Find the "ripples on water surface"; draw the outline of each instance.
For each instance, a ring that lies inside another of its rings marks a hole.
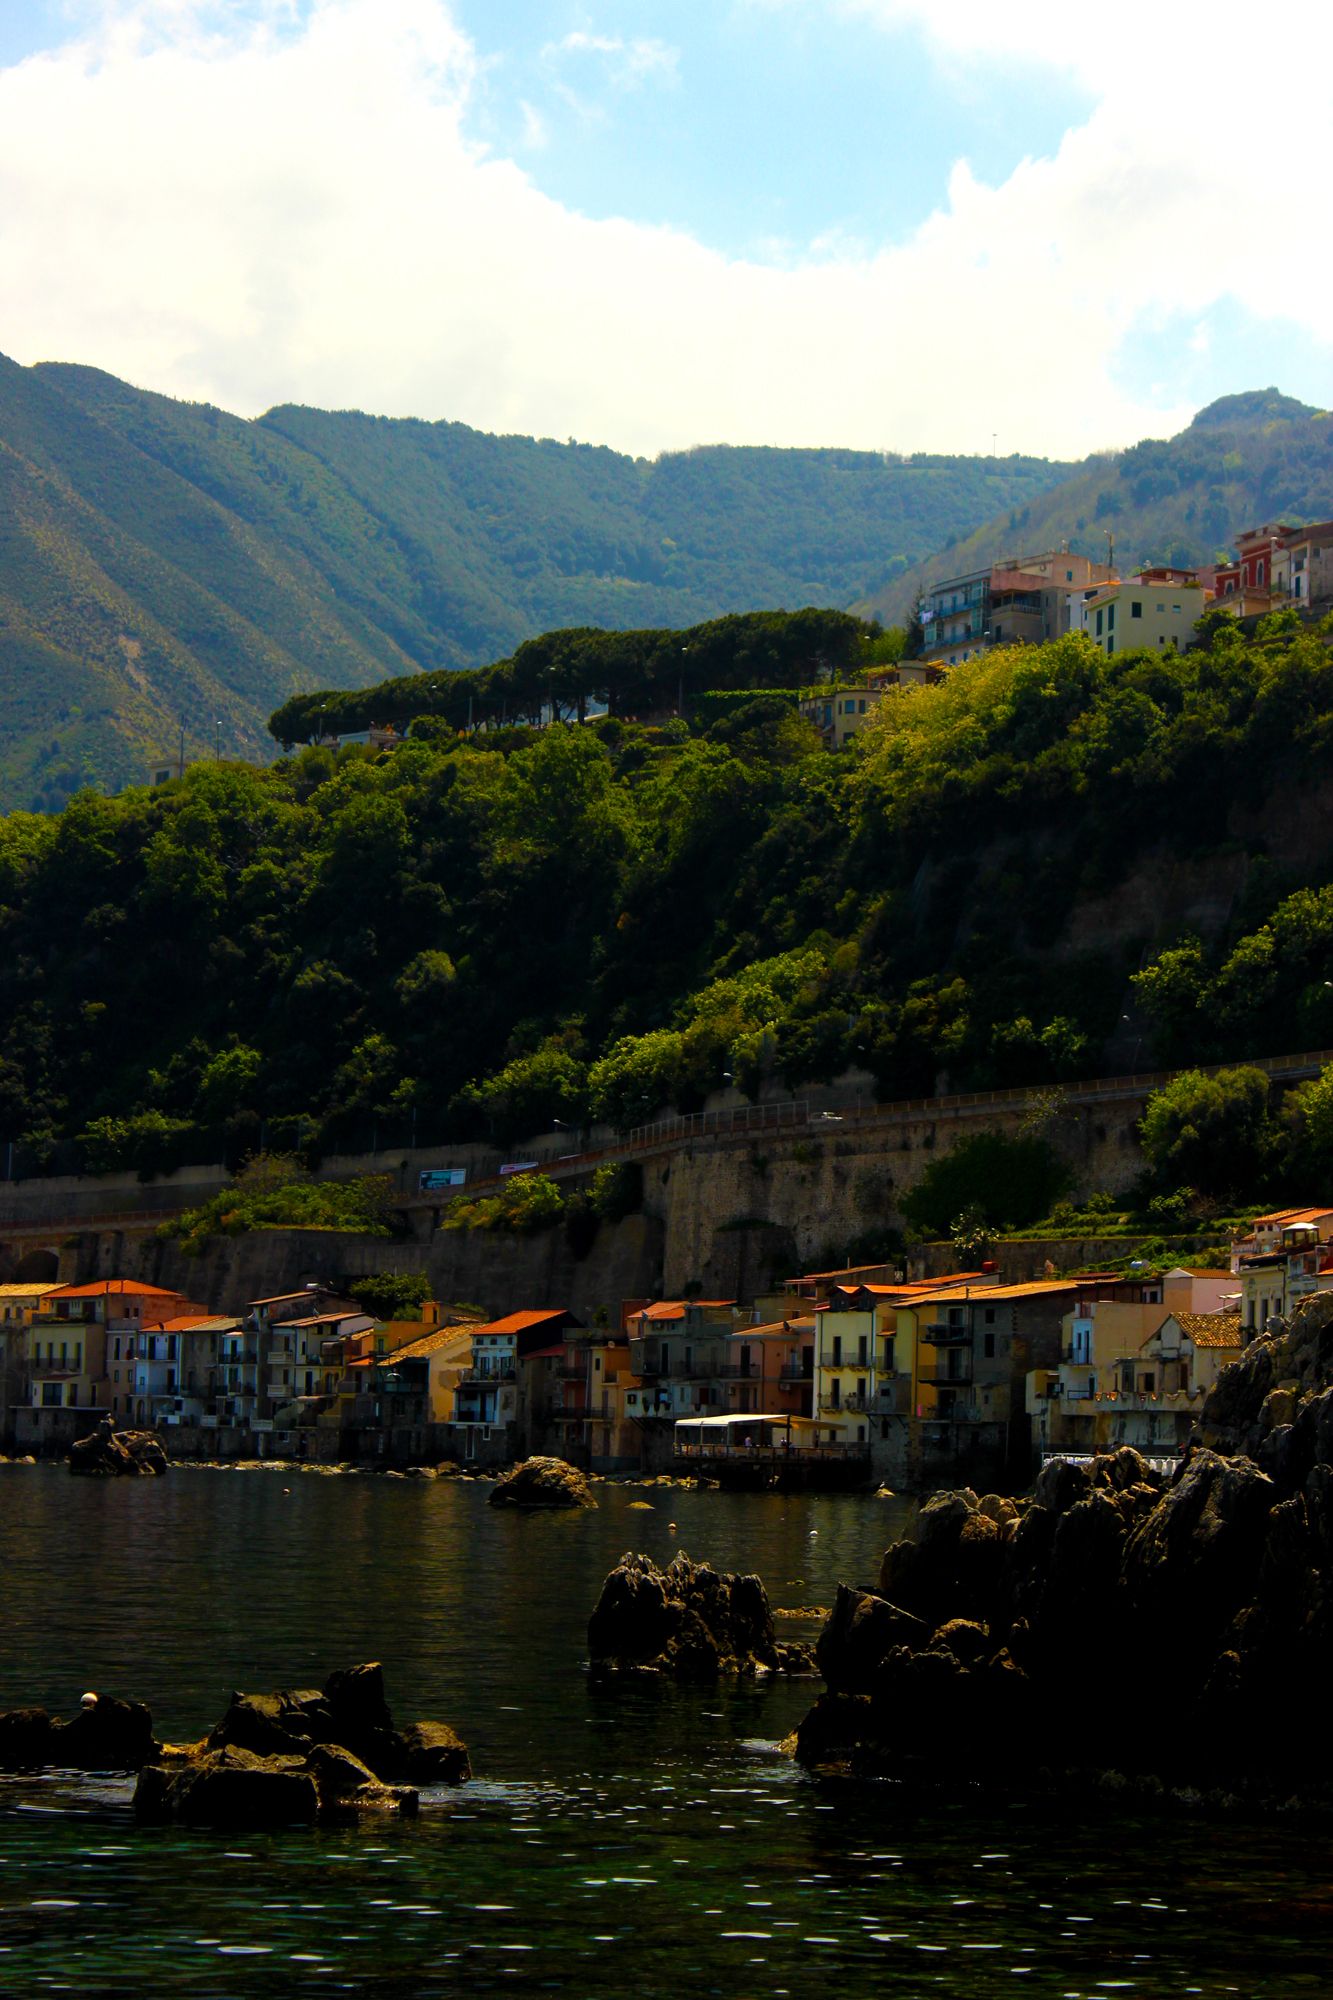
[[[524,1991],[586,1996],[874,1994],[976,1996],[1326,1995],[1333,1991],[1328,1844],[1323,1834],[1189,1818],[1129,1819],[1096,1799],[1086,1811],[906,1799],[894,1787],[819,1787],[775,1751],[814,1693],[811,1682],[698,1694],[640,1684],[613,1694],[589,1688],[582,1671],[585,1620],[608,1566],[629,1545],[760,1570],[776,1605],[827,1604],[838,1577],[867,1578],[904,1516],[896,1507],[846,1497],[783,1499],[652,1490],[653,1512],[627,1511],[635,1490],[601,1488],[598,1513],[524,1519],[486,1509],[486,1487],[289,1476],[179,1472],[163,1483],[79,1484],[54,1471],[0,1475],[0,1707],[32,1700],[67,1709],[89,1685],[149,1699],[161,1734],[196,1735],[219,1713],[229,1688],[306,1684],[339,1663],[381,1657],[396,1714],[452,1720],[470,1743],[480,1780],[457,1792],[426,1795],[416,1825],[245,1837],[134,1829],[124,1783],[0,1780],[0,1993],[248,1995],[367,1990],[401,1996]],[[1127,1691],[1126,1727],[1189,1726],[1178,1699]],[[1089,1732],[1114,1732],[1114,1719],[1089,1716]]]

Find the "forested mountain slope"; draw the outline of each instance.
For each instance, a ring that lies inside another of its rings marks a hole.
[[[994,1085],[1046,1086],[1129,1067],[1333,1045],[1333,866],[1327,748],[1333,739],[1333,655],[1325,635],[1281,613],[1249,641],[1222,615],[1195,652],[1103,656],[1084,637],[984,655],[935,686],[898,690],[852,747],[831,755],[781,697],[762,696],[694,727],[601,721],[462,738],[437,724],[392,754],[310,747],[268,769],[208,761],[156,790],[79,796],[58,816],[13,813],[0,821],[0,1142],[16,1141],[24,1165],[156,1165],[297,1142],[335,1149],[519,1135],[595,1117],[628,1127],[673,1104],[691,1110],[728,1077],[742,1090],[799,1089],[862,1068],[883,1099]]]
[[[1224,397],[1198,413],[1188,428],[1169,440],[1146,440],[1120,453],[1097,454],[1027,503],[1006,510],[917,565],[890,578],[854,608],[891,624],[906,621],[920,593],[938,579],[980,568],[996,560],[1067,544],[1075,552],[1105,562],[1111,536],[1116,564],[1126,571],[1147,562],[1206,563],[1225,557],[1243,528],[1280,518],[1299,524],[1333,515],[1333,418],[1270,389]]]
[[[138,777],[186,736],[186,747],[268,754],[263,724],[273,707],[304,687],[354,688],[425,669],[478,665],[507,656],[521,641],[556,625],[677,626],[759,606],[842,605],[998,509],[1024,506],[1066,468],[1037,459],[893,458],[875,453],[708,448],[647,461],[572,443],[486,435],[464,427],[283,407],[254,422],[137,390],[94,369],[55,364],[24,369],[0,358],[0,803],[56,805],[84,780],[106,788]]]

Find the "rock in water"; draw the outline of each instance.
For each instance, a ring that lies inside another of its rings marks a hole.
[[[764,1587],[758,1576],[721,1573],[680,1553],[663,1570],[643,1553],[627,1553],[607,1577],[589,1623],[589,1643],[594,1671],[661,1671],[683,1679],[710,1680],[722,1675],[809,1671],[810,1659],[804,1648],[780,1646],[776,1643],[772,1615]]]
[[[466,1747],[448,1725],[424,1720],[396,1729],[385,1696],[381,1666],[373,1662],[332,1673],[322,1689],[280,1690],[270,1694],[234,1693],[223,1717],[202,1744],[143,1769],[135,1799],[136,1814],[144,1820],[224,1827],[303,1823],[387,1810],[409,1816],[418,1810],[418,1785],[459,1785],[472,1776]]]
[[[20,1709],[0,1714],[0,1770],[26,1770],[56,1767],[105,1772],[138,1770],[159,1754],[161,1747],[152,1734],[152,1716],[146,1705],[100,1694],[90,1706],[85,1698],[78,1713],[67,1721],[50,1716],[43,1709]]]
[[[556,1457],[533,1456],[516,1466],[502,1477],[490,1495],[490,1505],[526,1509],[539,1509],[593,1507],[597,1504],[585,1475],[575,1467]]]
[[[158,1476],[168,1471],[169,1461],[160,1440],[155,1433],[146,1431],[117,1431],[110,1417],[101,1420],[94,1431],[71,1445],[67,1461],[70,1472],[96,1476]]]

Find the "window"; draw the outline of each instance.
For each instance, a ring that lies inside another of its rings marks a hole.
[[[1115,621],[1116,603],[1114,600],[1107,606],[1107,626],[1108,632],[1113,632],[1115,628]]]
[[[984,1314],[985,1323],[989,1325],[994,1324],[996,1315],[994,1307],[986,1307]]]
[[[1096,634],[1099,638],[1103,632],[1103,610],[1099,608],[1096,613]]]
[[[996,1337],[993,1332],[989,1332],[984,1335],[983,1348],[985,1358],[994,1358],[996,1349]]]
[[[1132,618],[1138,619],[1142,617],[1143,606],[1142,605],[1142,600],[1131,600],[1130,609]]]

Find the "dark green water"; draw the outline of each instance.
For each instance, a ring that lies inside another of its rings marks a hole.
[[[88,1686],[148,1699],[163,1735],[196,1735],[217,1715],[230,1688],[311,1683],[339,1663],[381,1658],[396,1714],[451,1720],[468,1740],[479,1780],[455,1793],[427,1794],[416,1825],[244,1838],[136,1830],[121,1783],[0,1780],[0,1993],[237,1995],[372,1991],[392,1996],[523,1992],[586,1996],[877,1994],[971,1996],[1327,1995],[1333,1992],[1333,1869],[1323,1833],[1195,1816],[1126,1817],[1094,1795],[1084,1810],[906,1798],[890,1785],[853,1790],[810,1783],[774,1748],[814,1693],[808,1682],[696,1695],[668,1688],[590,1689],[582,1670],[584,1623],[607,1568],[629,1545],[759,1570],[776,1605],[827,1603],[838,1577],[866,1578],[903,1519],[892,1504],[847,1498],[780,1499],[602,1488],[598,1513],[521,1519],[488,1510],[485,1487],[295,1477],[178,1472],[165,1482],[81,1484],[56,1471],[0,1470],[0,1707],[30,1701],[67,1709]],[[1127,1689],[1124,1718],[1089,1717],[1089,1731],[1188,1726],[1188,1690]]]

